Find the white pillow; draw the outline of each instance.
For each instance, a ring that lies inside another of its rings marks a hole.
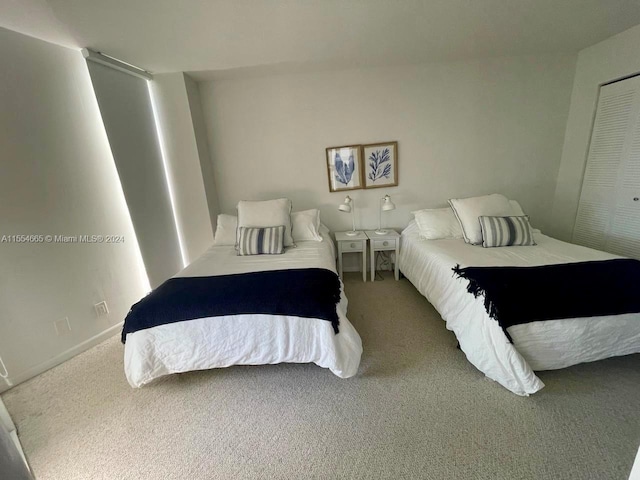
[[[225,246],[229,245],[233,246],[236,244],[237,224],[237,217],[235,216],[224,214],[219,214],[217,218],[217,225],[214,240],[214,245],[219,246]]]
[[[322,223],[320,223],[319,232],[319,233],[321,236],[322,237],[330,237],[330,231],[328,227]]]
[[[284,245],[289,246],[293,245],[291,222],[291,200],[284,198],[279,199],[264,201],[240,201],[237,206],[238,214],[238,227],[267,227],[285,225]]]
[[[460,225],[451,208],[448,207],[439,209],[425,209],[412,212],[414,216],[420,232],[420,237],[429,240],[433,240],[447,238],[461,238],[463,237]]]
[[[461,226],[465,242],[475,245],[482,244],[482,233],[480,223],[478,218],[481,216],[511,216],[513,211],[512,206],[506,197],[500,194],[493,194],[489,195],[459,199],[450,199],[449,202]]]
[[[509,200],[510,205],[511,203],[512,211],[512,216],[527,216],[529,215],[525,214],[520,204],[515,200]],[[540,234],[542,230],[535,228],[531,227],[531,231],[536,234]]]
[[[509,200],[509,202],[512,208],[512,215],[515,216],[526,216],[526,215],[523,211],[519,203],[515,200]]]
[[[293,242],[304,241],[322,241],[322,238],[319,232],[320,224],[320,213],[318,209],[312,209],[303,211],[291,213],[292,229]]]

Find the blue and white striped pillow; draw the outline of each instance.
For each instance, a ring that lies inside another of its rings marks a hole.
[[[478,217],[482,231],[483,247],[526,246],[532,246],[536,245],[529,221],[529,216],[506,216],[502,217],[496,216],[482,216]]]
[[[280,226],[266,227],[239,227],[238,246],[238,255],[282,254],[284,250],[284,241],[285,225]]]

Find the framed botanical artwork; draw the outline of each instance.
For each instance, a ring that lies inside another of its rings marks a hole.
[[[364,182],[364,188],[376,188],[398,186],[398,146],[396,141],[392,142],[364,145],[362,147]]]
[[[326,149],[328,178],[329,184],[329,191],[333,192],[359,189],[363,188],[362,183],[361,154],[361,145],[353,145],[351,146],[331,147]]]

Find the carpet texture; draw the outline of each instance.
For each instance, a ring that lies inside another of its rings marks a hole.
[[[130,389],[123,374],[123,348],[117,336],[64,364],[8,391],[2,396],[17,425],[22,444],[37,479],[292,479],[296,478],[417,479],[627,479],[640,441],[640,355],[617,358],[539,374],[547,387],[531,398],[518,397],[486,378],[468,363],[438,314],[405,278],[397,283],[387,274],[384,281],[363,284],[358,274],[346,274],[346,289],[350,302],[348,316],[363,338],[364,352],[359,375],[345,381],[314,365],[247,366],[175,375],[138,390]]]

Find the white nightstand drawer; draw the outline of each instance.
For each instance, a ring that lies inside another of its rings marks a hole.
[[[388,249],[392,250],[396,248],[396,244],[397,240],[392,239],[384,240],[378,240],[372,239],[371,241],[375,250],[381,250]]]
[[[343,252],[362,252],[364,248],[364,242],[361,240],[355,240],[351,242],[349,241],[342,241],[341,243]]]

